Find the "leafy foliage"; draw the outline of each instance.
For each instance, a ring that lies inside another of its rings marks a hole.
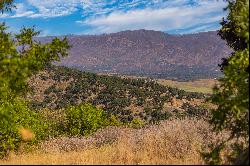
[[[13,4],[13,0],[1,0],[0,3],[0,12],[3,13],[5,11],[10,11],[11,9],[11,8],[15,7]]]
[[[8,32],[5,23],[0,23],[0,124],[0,157],[3,157],[10,150],[17,149],[20,145],[22,138],[19,132],[20,128],[29,128],[35,135],[35,140],[38,140],[44,137],[46,126],[39,117],[39,115],[28,108],[26,103],[21,100],[27,89],[27,79],[36,72],[44,68],[44,66],[49,65],[52,61],[59,60],[59,57],[63,57],[67,55],[67,49],[70,47],[66,39],[60,40],[56,37],[51,43],[43,44],[32,39],[40,33],[33,28],[23,28],[19,34],[14,35]],[[0,12],[9,11],[14,6],[11,0],[0,0]]]
[[[211,122],[214,126],[215,130],[219,131],[224,130],[229,130],[231,133],[229,140],[236,138],[243,138],[245,143],[245,147],[241,149],[241,152],[248,151],[244,154],[248,156],[249,150],[248,144],[249,140],[249,0],[238,0],[234,1],[228,1],[229,3],[228,7],[229,13],[227,20],[223,20],[222,25],[223,26],[219,33],[223,39],[227,41],[228,45],[234,49],[234,53],[226,60],[221,64],[224,75],[224,77],[219,80],[220,84],[214,88],[214,94],[211,99],[214,104],[218,105],[218,109],[212,111],[212,115]],[[227,154],[229,158],[234,158],[234,163],[239,156],[228,153],[230,154]],[[249,156],[248,159],[241,164],[249,164]],[[236,141],[236,145],[240,145],[240,141]],[[219,151],[216,155],[220,155]],[[213,153],[211,152],[210,157]]]
[[[136,118],[132,120],[128,125],[130,127],[135,128],[139,128],[143,127],[145,123],[141,120]]]
[[[67,109],[66,110],[66,129],[69,135],[87,135],[91,134],[96,131],[100,128],[106,125],[108,125],[107,123],[109,122],[106,116],[105,115],[104,111],[98,108],[97,108],[90,104],[81,104],[83,105],[76,106],[72,106]]]
[[[8,151],[13,150],[17,150],[19,147],[23,139],[20,134],[20,131],[22,128],[29,129],[34,133],[35,137],[32,141],[31,143],[34,143],[44,138],[46,135],[49,125],[45,120],[41,118],[41,116],[28,108],[26,103],[23,100],[19,99],[14,99],[16,100],[0,101],[0,154],[0,158],[5,156]]]
[[[248,8],[249,0],[236,0],[238,1],[232,0],[228,0],[228,5],[226,9],[227,10],[229,10],[229,14],[226,20],[225,21],[224,17],[221,23],[222,27],[219,32],[219,36],[220,35],[222,39],[226,40],[227,44],[236,51],[243,50],[248,47],[249,33],[248,29],[249,27],[248,23],[249,19],[249,15]]]
[[[0,41],[1,45],[0,50],[0,98],[7,97],[9,93],[17,95],[25,91],[26,85],[26,81],[31,75],[40,70],[46,65],[50,64],[52,61],[59,60],[60,56],[64,57],[68,54],[66,52],[69,46],[65,37],[62,41],[56,38],[50,43],[42,44],[33,40],[33,37],[37,36],[39,33],[34,30],[34,28],[25,28],[21,30],[20,34],[15,35],[15,40],[11,35],[11,34],[6,32],[7,29],[4,23],[0,25]]]

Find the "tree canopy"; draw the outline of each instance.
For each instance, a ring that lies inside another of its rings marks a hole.
[[[13,9],[15,6],[13,4],[13,0],[0,0],[0,12],[3,13],[5,11],[10,11],[12,7]]]
[[[38,114],[28,108],[26,102],[22,99],[22,95],[25,94],[27,85],[27,79],[33,74],[44,68],[44,66],[49,64],[54,61],[57,61],[61,57],[67,56],[67,51],[70,47],[66,38],[62,39],[54,38],[51,43],[43,44],[34,40],[35,36],[39,35],[39,31],[35,31],[34,27],[30,28],[24,28],[17,34],[8,33],[5,23],[0,23],[0,157],[3,157],[10,150],[18,149],[22,140],[19,131],[22,127],[30,128],[36,135],[37,140],[45,134],[44,130],[46,126],[44,122],[40,119]],[[13,0],[0,0],[0,12],[10,11],[14,7]]]
[[[19,94],[25,90],[27,78],[36,72],[40,70],[46,65],[54,61],[59,60],[59,58],[67,55],[67,50],[69,46],[66,39],[60,40],[56,37],[51,43],[43,44],[32,39],[40,33],[36,31],[35,32],[34,28],[24,28],[17,34],[13,37],[11,33],[7,33],[6,30],[7,28],[3,22],[0,26],[0,42],[1,44],[0,51],[0,99],[9,95],[6,94]]]
[[[229,12],[228,17],[221,22],[222,27],[219,32],[220,37],[228,42],[227,43],[234,51],[228,59],[224,60],[221,65],[224,76],[219,81],[219,85],[214,88],[214,94],[210,100],[219,107],[215,110],[212,110],[212,115],[211,122],[213,125],[215,130],[219,131],[226,130],[230,131],[230,137],[227,141],[223,142],[212,151],[211,156],[213,160],[210,161],[213,163],[220,163],[220,151],[228,140],[237,139],[236,143],[233,145],[235,150],[231,153],[228,153],[227,156],[230,157],[233,162],[239,162],[244,164],[249,163],[248,153],[249,149],[248,145],[249,143],[249,0],[229,0],[227,9]],[[239,140],[243,138],[243,142]]]

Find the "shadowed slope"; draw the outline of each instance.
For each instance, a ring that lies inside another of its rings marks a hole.
[[[204,78],[211,78],[219,76],[221,74],[218,70],[218,65],[221,61],[221,57],[225,57],[231,52],[224,41],[220,39],[216,32],[207,32],[185,35],[170,35],[162,32],[150,30],[136,30],[134,31],[125,31],[111,34],[80,36],[68,36],[69,42],[73,46],[70,52],[70,56],[63,59],[59,64],[71,67],[75,67],[85,71],[102,72],[106,72],[124,74],[156,77],[161,78],[167,78],[185,80]],[[51,40],[51,37],[47,37],[38,39],[44,42]]]

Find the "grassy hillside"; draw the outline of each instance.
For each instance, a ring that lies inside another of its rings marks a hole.
[[[204,102],[206,95],[201,93],[189,92],[166,86],[161,85],[155,81],[150,79],[145,79],[139,78],[135,79],[127,78],[121,78],[117,76],[112,76],[98,75],[91,73],[78,71],[78,70],[61,67],[52,66],[30,79],[29,83],[34,93],[29,95],[30,102],[30,106],[37,109],[47,108],[53,110],[63,109],[71,105],[76,105],[87,102],[101,108],[109,115],[114,114],[122,123],[130,122],[137,119],[147,123],[155,122],[175,116],[179,117],[188,116],[203,116],[207,110],[201,106]]]

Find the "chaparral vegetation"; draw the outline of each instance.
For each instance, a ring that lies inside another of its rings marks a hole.
[[[122,76],[92,73],[53,64],[67,55],[71,47],[67,38],[54,38],[49,42],[44,43],[36,39],[40,32],[36,31],[34,27],[21,29],[19,33],[15,34],[8,32],[8,28],[4,23],[0,23],[0,164],[249,164],[249,0],[238,0],[234,1],[228,0],[228,17],[221,22],[222,27],[218,33],[233,51],[229,57],[224,59],[220,65],[223,76],[218,79],[212,91],[207,89],[197,91],[179,89],[171,86],[169,82],[149,78]],[[16,7],[12,0],[0,0],[0,10],[2,14]],[[172,72],[167,74],[172,76]]]

